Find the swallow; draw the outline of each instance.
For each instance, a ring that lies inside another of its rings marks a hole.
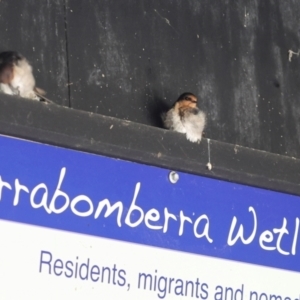
[[[190,93],[182,93],[176,101],[171,109],[162,117],[165,128],[178,132],[186,134],[186,138],[190,141],[200,143],[205,125],[206,125],[206,116],[204,112],[197,107],[198,102],[197,98],[194,94]]]
[[[25,57],[17,52],[13,51],[6,51],[0,53],[0,89],[4,94],[14,95],[40,101],[40,97],[36,94],[44,94],[44,91],[40,89],[35,87],[35,79],[33,75],[32,67]]]

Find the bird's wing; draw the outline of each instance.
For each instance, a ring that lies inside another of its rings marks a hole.
[[[164,113],[163,120],[164,126],[168,129],[183,133],[185,133],[186,132],[184,127],[181,121],[181,119],[178,112],[173,108],[171,108],[165,115]]]

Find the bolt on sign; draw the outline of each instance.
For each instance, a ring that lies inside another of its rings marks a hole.
[[[0,299],[151,299],[280,300],[300,300],[300,253],[299,236],[300,198],[296,196],[165,169],[4,136],[0,136],[0,225],[1,245],[0,268]]]

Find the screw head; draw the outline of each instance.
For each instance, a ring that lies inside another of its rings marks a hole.
[[[172,184],[174,184],[178,182],[179,178],[179,174],[177,172],[173,171],[172,170],[169,174],[169,179]]]

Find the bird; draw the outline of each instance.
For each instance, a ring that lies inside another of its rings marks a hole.
[[[203,131],[206,124],[206,114],[201,110],[197,106],[198,100],[196,96],[191,93],[187,92],[180,95],[170,110],[163,114],[162,118],[165,128],[178,132],[186,134],[186,137],[190,142],[199,143],[201,142]]]
[[[24,56],[19,53],[15,51],[6,51],[0,53],[0,89],[3,93],[11,95],[16,95],[22,97],[40,101],[41,100],[38,94],[44,95],[44,90],[35,87],[35,79],[33,75],[32,67],[28,61]]]

